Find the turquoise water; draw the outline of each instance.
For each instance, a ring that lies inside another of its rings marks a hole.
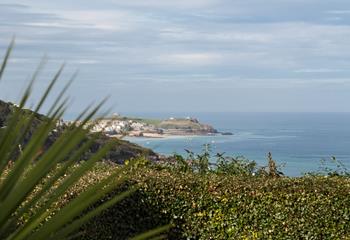
[[[189,149],[197,153],[201,151],[204,144],[211,144],[213,152],[224,152],[228,155],[240,156],[242,155],[251,160],[255,160],[260,165],[266,165],[266,154],[271,151],[278,164],[285,165],[282,169],[285,174],[291,176],[299,176],[306,172],[318,170],[320,166],[321,159],[330,159],[333,155],[350,169],[350,113],[198,113],[194,114],[182,113],[175,114],[159,113],[153,113],[133,114],[129,113],[128,115],[135,115],[144,117],[165,118],[172,116],[184,117],[185,116],[193,116],[198,118],[201,122],[210,124],[220,131],[229,131],[235,134],[231,136],[221,136],[172,137],[160,139],[142,138],[128,138],[128,140],[152,149],[158,153],[167,154],[177,153],[181,154],[185,154],[184,149]]]

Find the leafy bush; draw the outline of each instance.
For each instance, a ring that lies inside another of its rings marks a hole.
[[[131,233],[136,233],[141,231],[146,227],[150,228],[171,222],[174,226],[168,234],[169,239],[345,239],[350,236],[350,179],[342,177],[313,177],[291,178],[283,177],[277,178],[225,175],[213,173],[204,174],[177,171],[148,165],[124,173],[131,179],[130,184],[137,183],[139,187],[136,194],[122,202],[122,206],[118,205],[114,206],[83,227],[84,231],[82,238],[87,239],[125,239]],[[92,174],[101,178],[106,172],[106,166],[101,165],[93,170]],[[73,192],[77,195],[87,183],[81,183]],[[120,225],[124,220],[128,224]],[[117,235],[120,231],[125,235]]]
[[[271,153],[268,153],[267,159],[269,164],[266,166],[258,166],[256,162],[248,159],[243,156],[236,156],[238,157],[224,155],[226,153],[216,153],[214,156],[211,150],[211,146],[209,144],[205,144],[201,153],[197,154],[189,150],[185,149],[187,153],[185,157],[181,155],[175,154],[166,159],[166,161],[160,166],[168,166],[168,169],[178,171],[198,173],[204,175],[209,173],[213,173],[226,175],[245,176],[260,176],[279,177],[284,174],[280,171],[281,166],[278,166],[273,158]]]
[[[216,172],[219,174],[233,175],[237,175],[242,176],[242,175],[249,176],[253,176],[258,172],[257,168],[257,164],[253,161],[249,161],[249,160],[242,156],[236,157],[225,156],[222,154],[217,154],[217,165]]]

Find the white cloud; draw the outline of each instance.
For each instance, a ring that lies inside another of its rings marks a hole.
[[[127,0],[129,1],[121,0],[111,0],[111,2],[124,6],[142,7],[163,8],[202,8],[211,6],[217,4],[222,1],[214,0],[178,0],[174,1],[166,0]]]
[[[343,69],[338,69],[322,68],[318,68],[316,69],[299,69],[294,71],[294,72],[299,73],[334,73],[346,71]]]
[[[79,60],[75,60],[71,61],[74,63],[83,64],[95,64],[99,63],[99,61],[90,59],[77,59]]]
[[[85,28],[88,26],[84,26],[75,24],[75,25],[71,23],[67,22],[27,22],[29,23],[24,23],[23,26],[37,27],[46,28],[63,28],[67,29],[72,28],[78,29]]]
[[[176,54],[172,54],[166,55],[168,54],[161,55],[155,58],[156,62],[163,64],[186,65],[198,65],[196,66],[207,65],[220,64],[223,59],[221,55],[216,53],[174,53]]]
[[[55,13],[67,21],[70,21],[74,23],[78,23],[82,26],[94,28],[102,30],[115,31],[127,31],[131,29],[137,20],[137,16],[126,11],[112,10],[111,11],[103,10],[96,11],[92,10],[88,10],[74,11],[69,10],[67,11],[60,11]]]
[[[341,15],[346,14],[350,14],[350,10],[331,10],[329,11],[326,12],[330,14]]]
[[[199,41],[222,42],[248,42],[265,43],[271,41],[271,36],[267,34],[258,32],[252,32],[240,30],[223,30],[219,31],[215,29],[208,31],[196,31],[195,29],[175,28],[165,28],[160,30],[160,36],[165,39],[169,41]]]
[[[240,89],[316,89],[333,87],[335,88],[350,87],[350,79],[348,78],[288,78],[283,77],[277,78],[262,78],[231,76],[222,76],[214,74],[194,74],[188,73],[190,74],[149,75],[131,75],[132,81],[118,82],[111,82],[109,87],[123,84],[126,86],[133,86],[138,83],[169,87],[169,84],[175,86],[177,85],[189,87],[189,88],[201,86],[201,88],[218,89],[225,89],[229,88]]]

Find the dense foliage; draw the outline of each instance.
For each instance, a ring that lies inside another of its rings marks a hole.
[[[83,228],[83,239],[124,239],[145,229],[155,227],[170,222],[174,224],[168,235],[170,239],[333,239],[346,239],[350,237],[350,178],[336,176],[332,177],[308,176],[300,178],[274,177],[256,177],[240,175],[225,175],[211,172],[204,175],[188,171],[180,171],[172,169],[148,165],[139,167],[129,172],[123,172],[129,177],[129,181],[138,184],[139,188],[136,194],[125,200],[120,205],[112,207]],[[78,194],[86,185],[101,178],[114,168],[109,165],[101,164],[72,190],[71,195]]]

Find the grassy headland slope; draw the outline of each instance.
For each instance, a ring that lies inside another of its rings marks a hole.
[[[161,123],[161,120],[159,119],[144,118],[136,117],[118,116],[115,116],[115,117],[106,118],[104,119],[116,120],[127,121],[131,120],[132,121],[139,122],[156,126]]]
[[[216,131],[211,125],[205,124],[200,123],[197,119],[168,119],[160,122],[158,126],[160,128],[165,129],[169,131],[174,131],[178,130],[179,131],[184,131],[189,133],[193,132],[194,133],[200,134],[211,133],[217,133],[217,129]]]

